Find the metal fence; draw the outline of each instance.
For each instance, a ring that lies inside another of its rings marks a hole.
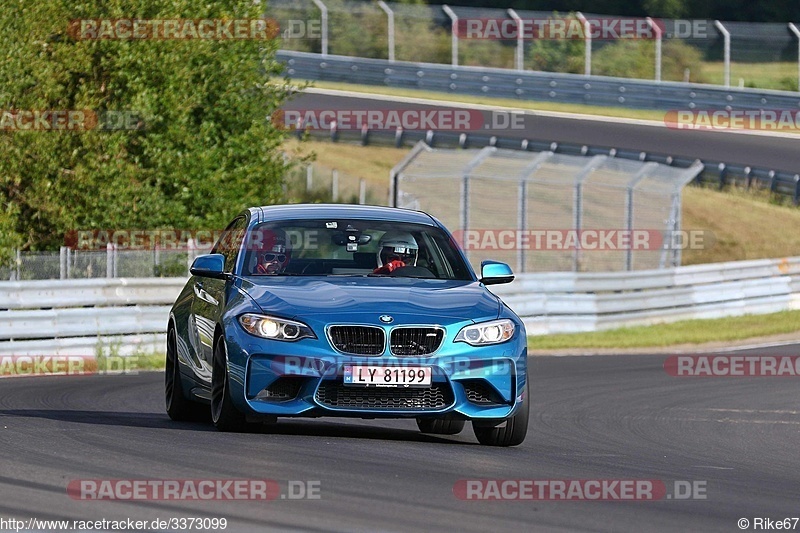
[[[768,313],[800,308],[800,257],[677,267],[670,269],[608,273],[582,273],[564,272],[519,274],[513,283],[490,287],[522,318],[530,335],[567,332],[592,331],[681,320]],[[104,279],[48,281],[0,282],[0,355],[93,355],[102,346],[116,347],[120,355],[163,352],[169,308],[185,283],[185,278],[161,279]]]
[[[456,67],[440,64],[407,62],[328,55],[281,50],[276,57],[286,63],[288,76],[299,79],[395,87],[520,100],[528,100],[658,110],[697,110],[720,109],[735,110],[780,109],[794,110],[800,107],[798,93],[763,89],[741,89],[717,87],[710,85],[662,82],[610,77],[527,71],[520,72],[486,67]]]
[[[483,259],[496,259],[515,265],[518,272],[549,271],[610,271],[664,268],[680,265],[680,247],[669,244],[680,229],[681,189],[703,169],[699,162],[685,170],[658,164],[616,159],[603,155],[590,157],[558,154],[548,151],[536,153],[492,148],[458,150],[434,149],[421,142],[392,171],[393,205],[430,212],[454,232],[476,270]],[[640,247],[615,240],[623,235],[643,237]],[[599,236],[613,236],[614,242],[597,243]]]
[[[643,19],[652,31],[651,37],[643,39],[612,39],[603,34],[559,41],[521,36],[492,39],[470,37],[464,30],[466,21],[501,21],[520,24],[524,21],[575,20],[583,28],[594,21],[631,18],[587,13],[562,13],[440,5],[417,5],[379,1],[375,3],[343,0],[271,0],[266,13],[277,20],[283,32],[283,49],[390,60],[535,70],[589,74],[609,74],[622,69],[626,76],[648,79],[710,83],[728,86],[753,84],[768,79],[770,88],[798,90],[800,67],[798,44],[800,32],[793,23],[750,23],[697,19],[693,20]],[[759,62],[759,80],[750,66]],[[708,61],[720,63],[723,68],[709,67]]]
[[[0,280],[21,281],[26,280],[116,278],[140,278],[188,276],[189,267],[196,256],[208,252],[209,247],[197,247],[190,238],[185,247],[178,249],[122,249],[111,243],[104,250],[81,250],[64,246],[57,252],[16,252],[13,262],[10,266],[0,267]]]
[[[356,142],[364,145],[375,144],[399,147],[412,147],[421,140],[432,147],[451,148],[482,148],[487,146],[532,152],[547,151],[568,155],[601,155],[642,162],[654,162],[682,169],[691,167],[697,160],[665,153],[657,153],[621,148],[610,145],[602,146],[563,142],[545,139],[534,139],[498,136],[484,133],[443,131],[395,130],[340,130],[333,128],[329,131],[312,130],[308,132],[311,137],[329,139],[334,142]],[[695,179],[693,184],[723,189],[731,185],[745,190],[771,193],[777,201],[790,201],[795,205],[800,205],[800,173],[706,159],[701,161],[702,169]]]

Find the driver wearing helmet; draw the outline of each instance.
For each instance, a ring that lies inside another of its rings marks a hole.
[[[262,230],[261,235],[260,249],[257,252],[257,262],[254,270],[254,274],[263,275],[273,275],[283,273],[289,263],[291,255],[291,251],[288,240],[284,231],[279,229],[274,230]]]
[[[381,237],[377,254],[377,267],[373,273],[378,274],[389,274],[399,268],[407,266],[416,266],[419,249],[415,239],[410,233],[404,232],[387,232]]]

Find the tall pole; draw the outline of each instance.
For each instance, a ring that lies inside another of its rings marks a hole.
[[[388,58],[389,62],[395,62],[395,36],[394,13],[385,2],[384,0],[379,0],[378,3],[379,7],[387,14],[388,24]]]
[[[524,46],[523,29],[523,20],[519,16],[514,9],[509,8],[507,12],[511,18],[517,22],[517,41],[515,55],[516,70],[522,71],[523,69]]]
[[[459,42],[458,35],[458,17],[454,11],[446,4],[442,6],[443,11],[450,17],[452,26],[451,35],[452,42],[451,46],[452,50],[452,66],[458,66],[458,46]]]
[[[798,39],[798,91],[800,91],[800,31],[794,23],[788,23],[788,27],[792,32]]]
[[[647,17],[646,20],[651,29],[654,31],[656,37],[655,50],[655,81],[661,81],[662,65],[662,30],[651,17]]]
[[[592,46],[591,29],[590,24],[584,15],[580,12],[576,12],[576,16],[583,26],[584,31],[585,53],[585,75],[590,76],[591,74],[592,52]]]
[[[328,10],[324,3],[320,0],[313,0],[314,4],[320,9],[321,15],[321,26],[322,24],[321,33],[322,31],[321,40],[321,56],[328,56]]]
[[[715,20],[714,24],[718,31],[723,35],[724,43],[724,87],[730,87],[730,33],[722,24],[719,20]]]

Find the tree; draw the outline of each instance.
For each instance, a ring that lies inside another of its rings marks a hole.
[[[262,17],[263,7],[249,0],[225,0],[198,4],[189,0],[58,0],[43,2],[18,1],[0,11],[0,31],[7,53],[0,64],[0,110],[6,118],[20,110],[92,110],[100,115],[124,112],[135,118],[135,129],[72,131],[0,131],[0,248],[20,243],[25,250],[58,247],[68,230],[92,228],[126,228],[151,229],[163,227],[219,229],[246,205],[274,203],[282,199],[282,178],[287,165],[277,148],[286,134],[266,119],[287,99],[289,87],[274,56],[278,44],[273,39],[223,40],[142,40],[76,39],[68,30],[72,19],[250,19]]]

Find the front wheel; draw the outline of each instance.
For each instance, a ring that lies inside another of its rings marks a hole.
[[[521,405],[516,414],[494,426],[484,426],[473,422],[473,430],[476,437],[480,444],[494,446],[517,446],[523,442],[527,434],[530,406],[529,381],[526,385],[525,396]]]
[[[244,432],[253,429],[253,425],[247,422],[245,415],[234,406],[230,396],[229,374],[227,368],[227,352],[224,337],[219,337],[215,345],[212,371],[211,414],[212,421],[217,430],[229,432]]]

